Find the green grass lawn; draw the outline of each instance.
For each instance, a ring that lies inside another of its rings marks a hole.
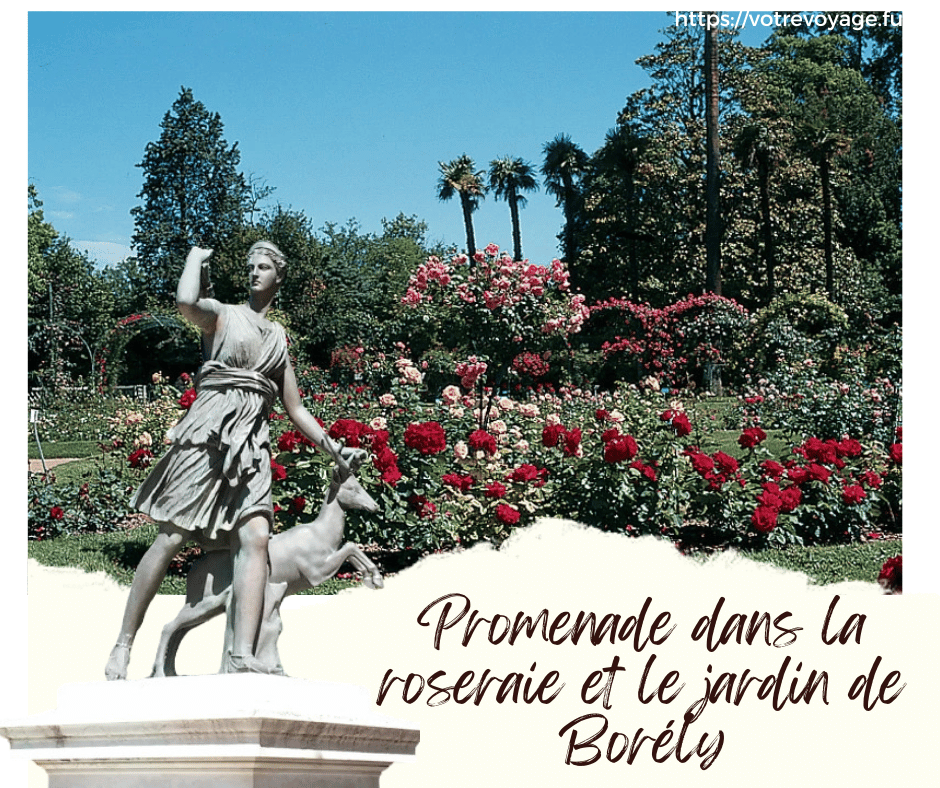
[[[740,553],[747,559],[805,573],[817,584],[823,585],[845,581],[877,582],[877,578],[884,561],[902,553],[902,540],[877,540],[869,542],[846,545],[834,545],[807,547],[791,546],[786,548]]]
[[[42,455],[47,459],[72,458],[90,458],[100,454],[98,443],[94,441],[69,441],[53,442],[43,441],[42,446]],[[39,449],[34,439],[30,437],[28,444],[28,459],[40,459]]]
[[[104,572],[122,584],[130,585],[134,572],[141,558],[154,540],[158,532],[157,525],[147,524],[136,528],[105,534],[77,534],[39,542],[31,541],[28,545],[28,557],[46,566],[79,568],[87,572]],[[332,579],[305,593],[322,594],[334,594],[343,589],[358,585],[353,581]],[[164,580],[158,592],[165,594],[185,594],[185,578],[178,575],[169,575]]]
[[[73,567],[89,572],[103,571],[122,584],[130,585],[135,567],[158,533],[155,525],[144,525],[130,530],[98,535],[72,535],[46,541],[28,543],[28,555],[43,565]],[[849,580],[875,582],[884,560],[901,553],[902,540],[880,540],[859,544],[812,547],[793,547],[741,553],[746,559],[772,564],[786,569],[804,572],[813,582],[821,585]],[[354,581],[332,579],[306,593],[329,594],[357,585]],[[185,578],[178,576],[169,576],[162,582],[160,594],[185,594]]]

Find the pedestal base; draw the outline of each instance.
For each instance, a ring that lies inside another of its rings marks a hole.
[[[393,762],[413,760],[420,733],[416,727],[375,713],[363,688],[281,677],[245,674],[167,678],[68,685],[60,689],[58,709],[15,723],[0,725],[0,735],[9,738],[13,752],[33,760],[48,772],[50,788],[327,788],[378,788],[380,773]]]

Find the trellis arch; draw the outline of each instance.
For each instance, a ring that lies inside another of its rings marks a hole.
[[[108,332],[97,352],[95,360],[99,382],[99,388],[103,389],[116,384],[122,370],[126,368],[126,350],[129,343],[137,337],[146,332],[160,330],[168,334],[161,342],[176,341],[191,341],[198,347],[200,339],[199,330],[176,314],[168,314],[139,313],[123,318]]]
[[[61,319],[48,320],[42,319],[30,319],[28,323],[27,345],[30,352],[40,359],[43,354],[42,337],[49,338],[50,346],[55,345],[63,357],[67,351],[67,346],[69,342],[75,347],[83,346],[89,367],[90,378],[94,378],[95,372],[95,355],[84,336],[81,325],[72,321]]]

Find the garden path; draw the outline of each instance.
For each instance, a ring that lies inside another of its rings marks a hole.
[[[56,458],[54,459],[48,459],[45,461],[46,469],[50,470],[55,467],[62,464],[74,461],[76,458]],[[28,459],[29,473],[43,473],[43,464],[41,459]]]

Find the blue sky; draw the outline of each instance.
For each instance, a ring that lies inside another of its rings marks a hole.
[[[429,224],[429,238],[463,247],[465,236],[458,202],[441,203],[435,196],[439,162],[467,152],[483,170],[493,158],[512,154],[540,167],[543,144],[564,131],[590,154],[600,146],[629,94],[649,83],[635,59],[653,51],[671,17],[660,11],[641,13],[33,13],[29,17],[29,180],[37,186],[47,219],[99,262],[110,263],[130,253],[131,216],[142,182],[141,161],[146,143],[159,138],[159,123],[184,86],[224,120],[226,140],[240,144],[242,170],[276,188],[271,200],[303,211],[317,226],[357,218],[365,231],[381,231],[381,218],[415,214]],[[522,212],[523,249],[531,260],[545,263],[557,254],[562,215],[552,196],[539,189]],[[475,216],[476,241],[511,248],[509,206],[489,195]],[[767,30],[748,35],[757,44]]]

